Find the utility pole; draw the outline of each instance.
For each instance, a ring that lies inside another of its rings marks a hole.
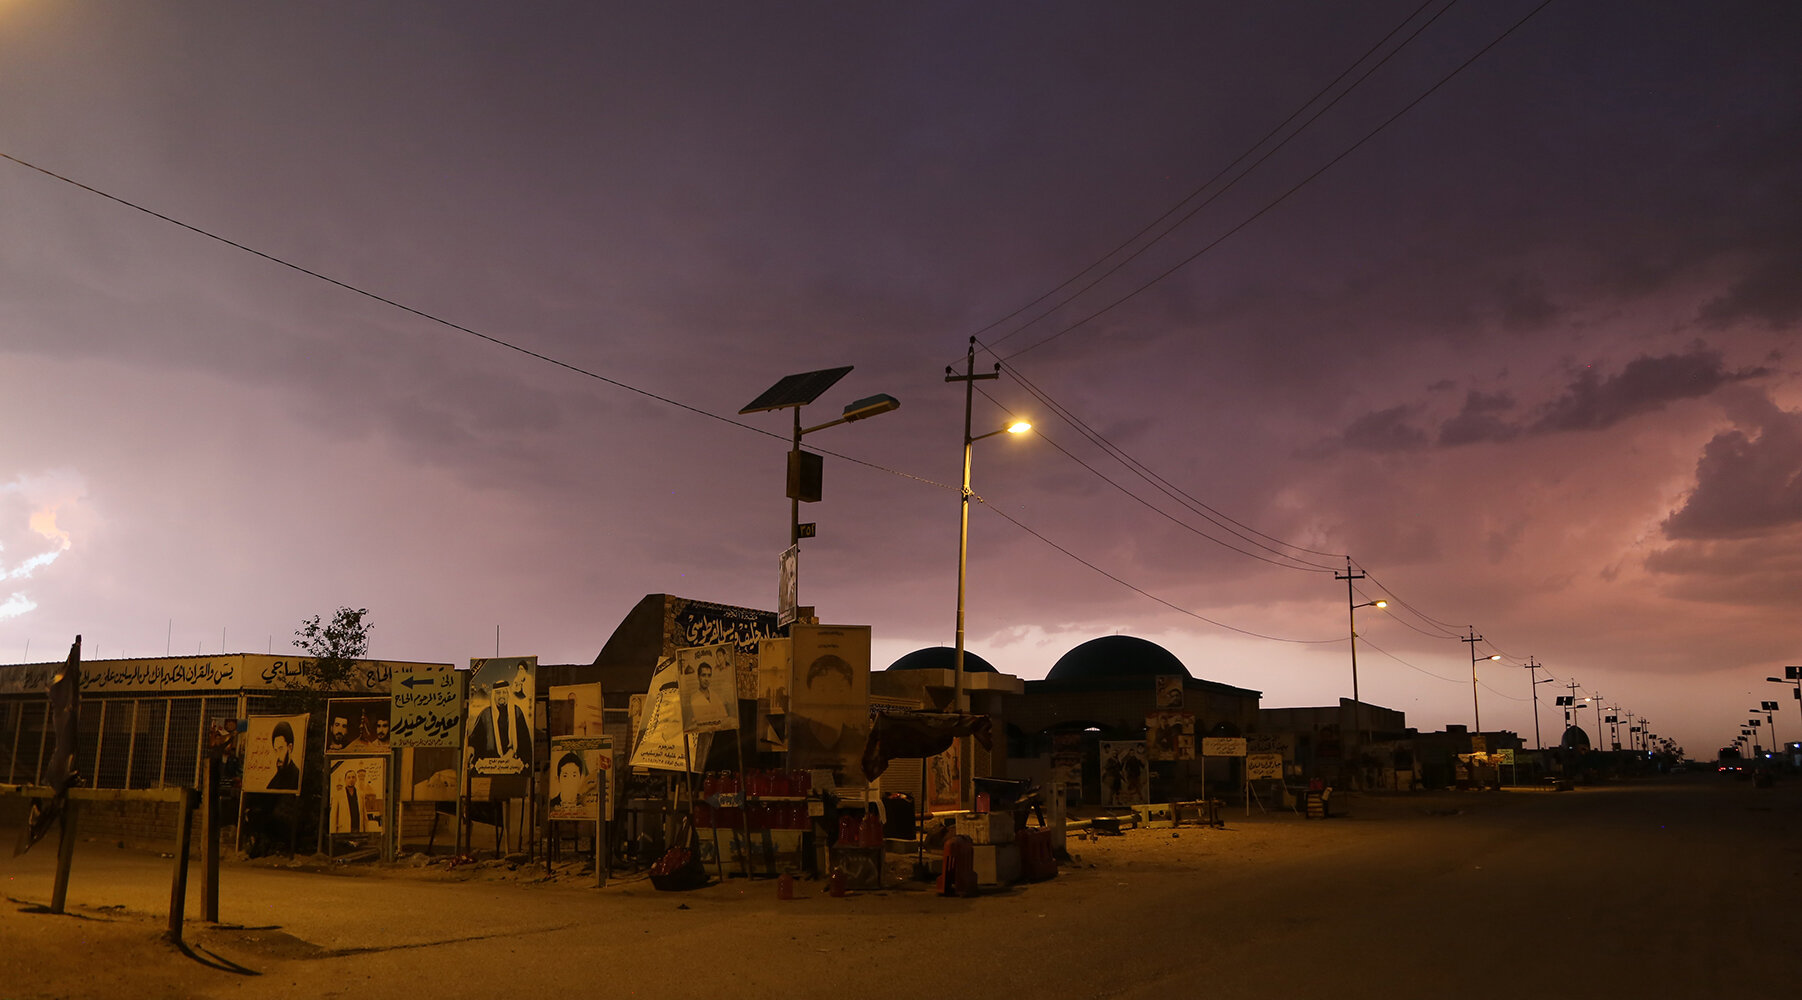
[[[1535,735],[1536,749],[1543,750],[1543,742],[1540,730],[1540,721],[1537,698],[1537,686],[1540,682],[1536,676],[1536,670],[1540,668],[1534,657],[1530,656],[1529,662],[1526,666],[1530,673],[1530,681],[1533,700],[1533,708],[1535,724]]]
[[[1369,732],[1362,732],[1362,719],[1361,701],[1359,692],[1356,653],[1355,598],[1353,588],[1353,581],[1367,578],[1365,573],[1353,571],[1351,558],[1346,556],[1346,573],[1334,575],[1336,580],[1343,579],[1347,584],[1348,608],[1348,623],[1350,639],[1350,653],[1352,673],[1354,710],[1353,729],[1361,732],[1360,753],[1365,743],[1369,743]]]
[[[1481,735],[1482,731],[1480,723],[1480,707],[1478,701],[1478,685],[1476,665],[1477,659],[1475,644],[1484,638],[1474,632],[1474,626],[1468,626],[1469,635],[1459,640],[1469,644],[1471,663],[1471,668],[1473,695],[1473,715],[1475,723],[1474,734]]]
[[[1575,692],[1580,689],[1580,684],[1573,679],[1566,687],[1570,690],[1565,711],[1565,724],[1568,730],[1573,724],[1573,719],[1576,714],[1575,701]]]
[[[971,455],[973,440],[971,432],[974,382],[998,379],[1000,366],[997,362],[991,372],[976,373],[974,360],[976,338],[972,335],[969,339],[966,361],[966,372],[959,376],[948,366],[945,377],[946,382],[963,381],[966,388],[963,441],[964,445],[962,485],[960,496],[961,507],[954,662],[954,694],[952,707],[955,712],[964,712],[965,608],[969,520]]]
[[[1602,696],[1597,692],[1593,697],[1593,701],[1595,706],[1597,719],[1597,731],[1593,748],[1599,750],[1599,746],[1602,729]]]

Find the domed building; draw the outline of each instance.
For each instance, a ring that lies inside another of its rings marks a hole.
[[[1082,642],[1059,658],[1043,680],[1025,682],[1025,694],[1014,707],[1013,722],[1027,734],[1094,727],[1111,739],[1140,738],[1144,732],[1148,713],[1159,709],[1194,712],[1198,732],[1209,735],[1241,735],[1255,724],[1261,692],[1196,678],[1174,654],[1154,642],[1130,635],[1110,635]]]
[[[1154,642],[1130,635],[1109,635],[1082,642],[1059,657],[1043,680],[1024,682],[1024,695],[1010,703],[1010,755],[1018,757],[1050,756],[1055,769],[1081,776],[1080,802],[1103,801],[1100,743],[1147,741],[1150,795],[1154,801],[1194,798],[1203,786],[1204,769],[1200,741],[1207,736],[1240,736],[1255,728],[1261,692],[1197,678],[1173,653]],[[1238,760],[1218,759],[1206,766],[1206,781],[1237,781]],[[1160,721],[1175,719],[1176,733],[1162,748],[1148,722],[1156,712]]]

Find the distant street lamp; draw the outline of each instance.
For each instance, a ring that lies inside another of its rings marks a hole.
[[[966,387],[963,440],[962,484],[960,494],[960,535],[959,540],[954,670],[953,711],[966,711],[964,687],[965,673],[965,618],[968,536],[972,447],[974,442],[1002,433],[1021,434],[1030,430],[1032,425],[1026,420],[1017,420],[997,430],[973,436],[971,431],[974,382],[981,380],[991,380],[999,377],[999,364],[989,373],[976,373],[974,369],[975,337],[970,337],[965,374],[958,375],[948,365],[945,378],[946,382],[963,381]]]
[[[1482,733],[1480,722],[1480,707],[1478,699],[1478,683],[1477,666],[1478,658],[1475,648],[1477,642],[1484,641],[1482,637],[1474,632],[1474,626],[1469,626],[1469,636],[1459,640],[1469,644],[1471,661],[1471,668],[1473,695],[1473,713],[1475,724],[1474,733],[1478,735]],[[1492,661],[1498,661],[1502,658],[1499,653],[1483,658]]]

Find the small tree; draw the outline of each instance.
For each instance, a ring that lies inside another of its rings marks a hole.
[[[340,607],[328,624],[318,614],[303,621],[302,627],[295,631],[295,647],[311,658],[311,664],[303,667],[304,674],[314,691],[336,689],[349,677],[356,662],[366,656],[373,624],[368,620],[369,610]]]

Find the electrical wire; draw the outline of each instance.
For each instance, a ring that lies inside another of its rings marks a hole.
[[[1229,239],[1276,208],[1359,149],[1471,66],[1548,6],[1553,0],[1543,0],[1540,4],[1427,89],[1342,151],[1260,208],[1199,249],[1130,291],[1097,310],[1043,338],[998,360],[1005,368],[1011,360],[1073,332],[1151,288]]]
[[[195,234],[425,320],[497,346],[679,409],[778,440],[789,441],[789,436],[706,410],[556,358],[477,330],[247,245],[76,180],[8,153],[0,152],[0,158]],[[815,448],[819,452],[876,470],[950,491],[958,491],[957,487],[822,448]]]
[[[1342,637],[1319,639],[1304,639],[1276,636],[1245,629],[1212,619],[1180,606],[1128,582],[1078,555],[1069,549],[1055,542],[1011,515],[973,494],[972,498],[984,503],[984,507],[1045,544],[1096,573],[1165,607],[1222,629],[1257,638],[1287,643],[1316,645],[1342,641]]]
[[[1320,571],[1334,571],[1337,567],[1327,566],[1291,555],[1258,540],[1262,538],[1281,546],[1304,553],[1337,559],[1345,558],[1344,554],[1326,552],[1287,542],[1243,524],[1197,498],[1133,457],[1016,371],[1008,372],[1031,395],[1043,403],[1098,448],[1155,488],[1228,533],[1249,544]],[[985,391],[979,389],[985,398],[1008,410]]]
[[[1218,182],[1259,149],[1282,132],[1288,125],[1328,94],[1359,66],[1382,48],[1435,0],[1425,0],[1421,4],[1311,96],[1227,164],[1160,215],[1091,263],[1049,290],[976,331],[972,336],[978,336],[1018,316],[1080,280],[1083,276],[1101,267],[1110,259],[1128,249]],[[1337,97],[1223,187],[1129,255],[1062,300],[993,342],[991,349],[1019,334],[1092,288],[1150,249],[1235,185],[1249,172],[1285,146],[1340,100],[1352,91],[1455,4],[1458,0],[1451,0],[1443,8]]]

